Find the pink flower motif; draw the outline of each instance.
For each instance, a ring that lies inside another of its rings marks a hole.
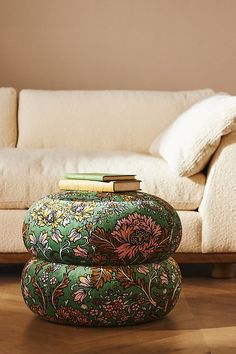
[[[122,299],[118,299],[114,301],[113,306],[114,310],[123,310],[125,308],[125,304],[123,303]]]
[[[30,234],[29,236],[30,242],[31,244],[35,245],[37,242],[36,238],[34,234]]]
[[[128,258],[129,260],[140,254],[145,258],[154,253],[158,247],[159,243],[159,237],[162,233],[160,225],[157,225],[153,219],[149,216],[142,215],[137,213],[133,213],[126,218],[124,218],[118,221],[116,226],[112,234],[115,239],[120,242],[120,246],[118,246],[115,252],[117,252],[120,259]]]
[[[161,266],[159,264],[155,263],[154,265],[153,263],[153,268],[156,270],[160,270]]]
[[[70,235],[68,237],[71,242],[75,242],[79,240],[80,238],[81,240],[81,236],[80,229],[72,229]]]
[[[144,265],[140,265],[140,267],[139,265],[137,269],[138,271],[138,272],[145,275],[149,273],[149,268]]]
[[[84,287],[89,287],[91,284],[91,276],[89,275],[86,277],[81,276],[79,279],[80,281],[80,285]]]
[[[77,247],[73,249],[75,256],[84,258],[87,257],[88,252],[84,249],[79,246],[77,246]]]
[[[57,243],[61,242],[63,237],[60,232],[59,230],[55,230],[57,231],[53,232],[51,237],[52,239],[53,240]]]
[[[83,301],[86,296],[87,295],[85,290],[84,289],[80,289],[78,290],[73,294],[74,300],[75,302],[79,302],[79,303]]]
[[[138,311],[136,315],[135,314],[135,319],[138,320],[143,318],[144,316],[144,311]]]
[[[106,307],[106,311],[111,312],[113,310],[113,306],[111,304],[107,304],[109,305],[106,305],[105,309]]]
[[[97,309],[93,309],[93,307],[90,311],[90,315],[92,316],[96,316],[100,313],[99,312]]]
[[[39,237],[39,243],[43,244],[42,245],[42,246],[46,246],[48,242],[47,237],[48,239],[48,235],[47,232],[42,232]]]
[[[139,309],[139,305],[137,304],[133,304],[132,306],[132,310],[135,311],[137,311]]]
[[[30,251],[32,254],[32,255],[36,256],[37,254],[37,252],[33,246],[32,248],[31,246]]]
[[[128,320],[128,317],[125,312],[126,311],[122,311],[119,316],[120,317],[120,321],[122,321],[123,322]]]
[[[163,272],[160,277],[161,279],[162,284],[168,284],[168,279],[167,274]]]

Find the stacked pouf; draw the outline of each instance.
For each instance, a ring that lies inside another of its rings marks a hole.
[[[25,246],[32,255],[32,259],[26,264],[22,274],[22,293],[27,306],[35,313],[47,320],[76,325],[101,326],[113,326],[134,324],[159,319],[168,313],[175,305],[179,296],[181,285],[181,276],[178,265],[171,256],[179,245],[181,237],[181,224],[177,213],[168,203],[157,197],[139,192],[111,193],[87,192],[76,192],[72,191],[46,196],[31,206],[25,218],[23,229],[23,235]]]

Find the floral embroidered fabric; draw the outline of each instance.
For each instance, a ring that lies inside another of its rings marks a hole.
[[[32,311],[45,319],[56,322],[77,325],[102,326],[112,326],[133,324],[155,320],[164,316],[174,307],[179,297],[181,282],[180,270],[174,259],[170,258],[160,263],[151,263],[134,266],[119,266],[89,267],[56,263],[51,263],[41,260],[31,259],[25,267],[22,276],[22,291],[26,304]]]
[[[181,235],[181,224],[177,213],[171,206],[160,198],[139,192],[113,193],[83,192],[65,192],[58,194],[46,196],[34,204],[29,210],[25,219],[23,229],[23,236],[26,248],[36,257],[53,262],[78,264],[83,265],[115,265],[138,264],[165,259],[174,252],[180,243]]]
[[[170,255],[174,253],[180,242],[182,229],[180,220],[176,211],[166,202],[158,197],[139,192],[111,193],[85,192],[75,192],[71,191],[47,196],[34,203],[28,211],[23,224],[23,238],[26,247],[33,257],[25,266],[22,275],[22,293],[26,304],[33,312],[50,321],[76,325],[101,326],[113,326],[133,324],[159,319],[168,313],[175,305],[179,297],[181,286],[181,275],[178,265]]]

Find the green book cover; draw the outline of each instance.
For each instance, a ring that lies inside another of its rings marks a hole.
[[[64,178],[65,179],[75,179],[82,180],[101,181],[107,181],[126,180],[134,180],[136,175],[113,174],[115,173],[65,173]]]

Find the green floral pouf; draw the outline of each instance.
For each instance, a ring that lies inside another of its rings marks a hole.
[[[82,265],[114,265],[137,264],[162,260],[173,254],[180,242],[181,236],[181,225],[178,215],[173,207],[158,197],[139,192],[113,193],[81,192],[64,192],[64,193],[46,196],[31,206],[24,221],[23,234],[25,246],[33,256],[52,262],[67,263]]]
[[[22,274],[22,293],[27,306],[35,313],[50,321],[78,325],[101,326],[113,326],[134,324],[159,319],[169,312],[178,300],[181,284],[181,276],[177,263],[170,257],[174,252],[180,243],[182,230],[180,220],[176,211],[165,201],[157,197],[139,192],[111,193],[85,192],[65,192],[44,197],[32,205],[25,218],[23,228],[23,238],[26,247],[33,257],[26,265]]]
[[[28,262],[23,270],[22,281],[22,291],[27,306],[34,312],[46,319],[51,321],[77,325],[100,326],[115,326],[141,323],[159,319],[168,313],[175,305],[179,297],[181,281],[179,268],[174,259],[170,258],[160,263],[150,263],[133,266],[118,266],[88,267],[46,262],[46,261],[33,259]]]

